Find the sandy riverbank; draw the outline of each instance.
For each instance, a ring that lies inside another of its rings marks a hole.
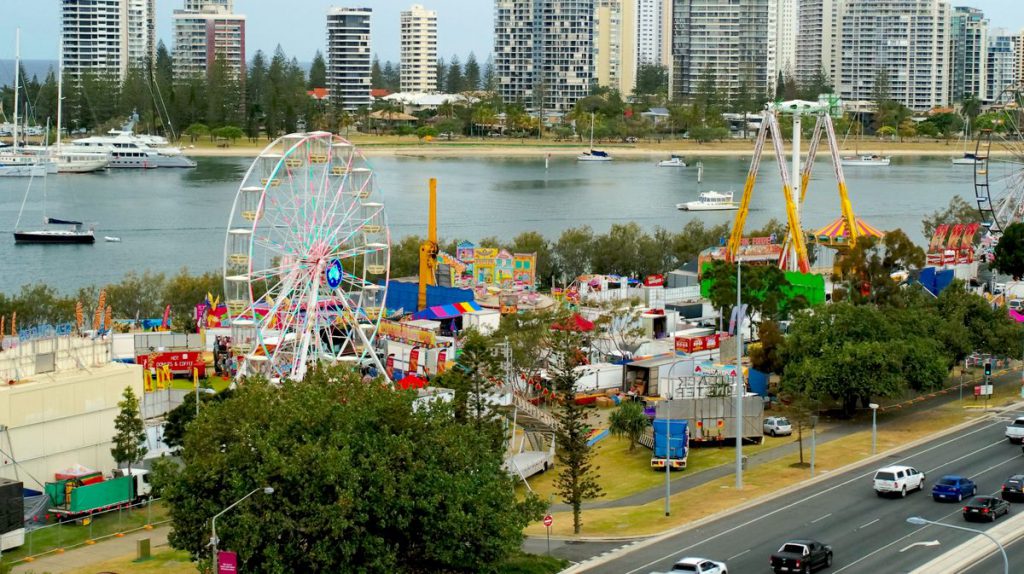
[[[585,145],[575,144],[547,143],[535,144],[525,143],[459,142],[401,143],[381,141],[361,141],[356,138],[354,142],[367,157],[434,157],[441,158],[464,157],[543,157],[549,154],[553,157],[573,157],[586,149]],[[703,144],[687,141],[629,144],[602,144],[594,146],[607,151],[615,157],[634,159],[663,159],[673,154],[689,157],[723,157],[750,156],[753,150],[753,142],[737,141]],[[890,156],[913,157],[947,157],[960,156],[964,149],[952,141],[948,144],[941,142],[886,142],[880,145],[877,141],[863,141],[855,148],[850,144],[840,150],[843,155],[853,155],[857,153],[878,153]],[[195,157],[254,157],[262,149],[261,145],[240,144],[229,148],[200,145],[192,147],[184,146],[184,154]],[[819,148],[819,157],[827,157],[827,149]],[[994,150],[993,154],[1004,154],[1005,150]],[[770,148],[765,150],[766,156],[772,153]]]

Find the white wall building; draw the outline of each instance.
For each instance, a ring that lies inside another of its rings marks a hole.
[[[176,74],[180,77],[204,75],[216,59],[220,58],[227,63],[228,68],[239,77],[244,76],[246,61],[246,16],[233,13],[232,0],[186,0],[184,10],[175,10],[173,14],[174,28],[174,64]]]
[[[988,31],[987,41],[988,45],[987,50],[986,101],[990,102],[997,101],[1005,89],[1018,83],[1017,79],[1020,73],[1018,59],[1016,53],[1021,38],[1020,34],[1011,34],[1006,29],[996,28]]]
[[[61,0],[61,34],[65,73],[75,78],[86,71],[102,74],[115,74],[122,80],[130,67],[135,66],[143,67],[152,62],[155,55],[155,17],[154,0]]]
[[[327,80],[331,100],[347,111],[356,111],[362,106],[370,106],[372,102],[371,95],[371,8],[336,8],[329,8],[327,15]]]
[[[437,90],[437,12],[425,9],[422,5],[414,5],[408,10],[402,11],[400,17],[400,59],[401,65],[400,82],[401,92],[420,92],[429,93]]]
[[[988,21],[981,10],[957,5],[951,14],[950,102],[959,102],[968,94],[984,101],[990,98],[987,93],[988,83],[987,77],[988,71]]]
[[[638,64],[645,64],[660,65],[664,63],[665,58],[663,53],[665,33],[670,33],[670,29],[666,28],[664,4],[671,4],[671,0],[637,0],[636,15],[636,40],[637,44],[636,55]]]
[[[913,110],[924,111],[936,106],[946,106],[949,97],[950,43],[950,6],[947,0],[846,0],[838,5],[837,31],[841,39],[835,82],[842,100],[871,100],[877,74],[883,70],[888,72],[890,83],[890,97]]]
[[[775,48],[774,52],[775,70],[775,77],[780,71],[787,75],[794,76],[796,71],[797,19],[797,0],[775,0]]]
[[[836,3],[832,0],[797,0],[797,17],[799,22],[795,44],[795,77],[798,83],[807,85],[812,82],[819,72],[823,71],[828,74],[833,83],[836,84],[835,61],[836,37],[835,19],[836,15]]]
[[[506,102],[523,101],[532,106],[555,111],[571,110],[576,101],[588,95],[594,78],[593,44],[595,0],[495,0],[495,40],[494,59],[500,94]]]
[[[672,94],[677,97],[686,97],[697,93],[701,78],[706,70],[714,74],[717,89],[726,91],[734,97],[745,84],[751,94],[765,94],[774,87],[776,63],[770,48],[774,48],[776,32],[775,0],[675,0],[673,19],[673,49]]]
[[[637,0],[597,0],[595,8],[594,27],[594,46],[595,80],[601,86],[613,87],[625,96],[633,92],[636,83],[637,57],[636,21]]]

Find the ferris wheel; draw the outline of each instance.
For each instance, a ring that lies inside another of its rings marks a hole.
[[[1024,86],[1017,85],[1005,88],[994,102],[995,120],[990,128],[982,129],[977,139],[974,157],[975,164],[974,179],[975,195],[983,225],[988,229],[991,237],[996,239],[1008,225],[1024,221]]]
[[[312,362],[373,362],[381,374],[385,373],[373,346],[382,320],[390,260],[390,234],[384,206],[376,186],[374,172],[352,143],[326,132],[287,134],[267,146],[250,166],[237,192],[227,230],[224,251],[225,301],[232,328],[232,353],[239,357],[238,376],[261,374],[273,381],[301,379]]]

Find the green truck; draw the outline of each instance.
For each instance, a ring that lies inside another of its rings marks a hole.
[[[45,483],[45,491],[50,500],[50,511],[59,515],[74,516],[95,512],[127,503],[131,503],[147,497],[152,493],[147,470],[132,469],[130,473],[125,469],[118,469],[113,472],[112,476],[101,481],[85,484],[75,479],[61,480]]]

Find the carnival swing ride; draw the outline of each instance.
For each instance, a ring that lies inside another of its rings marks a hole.
[[[781,268],[807,273],[811,272],[807,244],[808,240],[818,245],[836,250],[842,256],[861,236],[868,235],[879,237],[883,234],[855,216],[843,172],[838,142],[831,117],[839,108],[838,100],[832,100],[816,102],[798,100],[772,103],[767,106],[755,142],[754,151],[740,203],[727,245],[725,256],[727,261],[734,262],[742,259],[741,248],[744,242],[743,234],[766,140],[770,135],[778,166],[787,216],[787,236],[778,263]],[[813,166],[823,134],[829,149],[840,201],[841,215],[836,221],[805,236],[801,228],[800,211],[805,200]],[[799,174],[799,194],[794,198],[794,190],[785,162],[781,130],[778,118],[780,114],[791,114],[793,119],[793,174]],[[801,119],[802,115],[817,116],[805,165],[800,169],[800,143]]]
[[[236,194],[226,234],[223,269],[227,311],[231,321],[233,349],[239,357],[238,376],[261,374],[273,381],[302,379],[309,365],[319,362],[332,363],[373,364],[379,373],[385,373],[373,345],[382,320],[390,260],[390,231],[373,170],[351,142],[326,132],[288,134],[269,144],[251,164]]]

